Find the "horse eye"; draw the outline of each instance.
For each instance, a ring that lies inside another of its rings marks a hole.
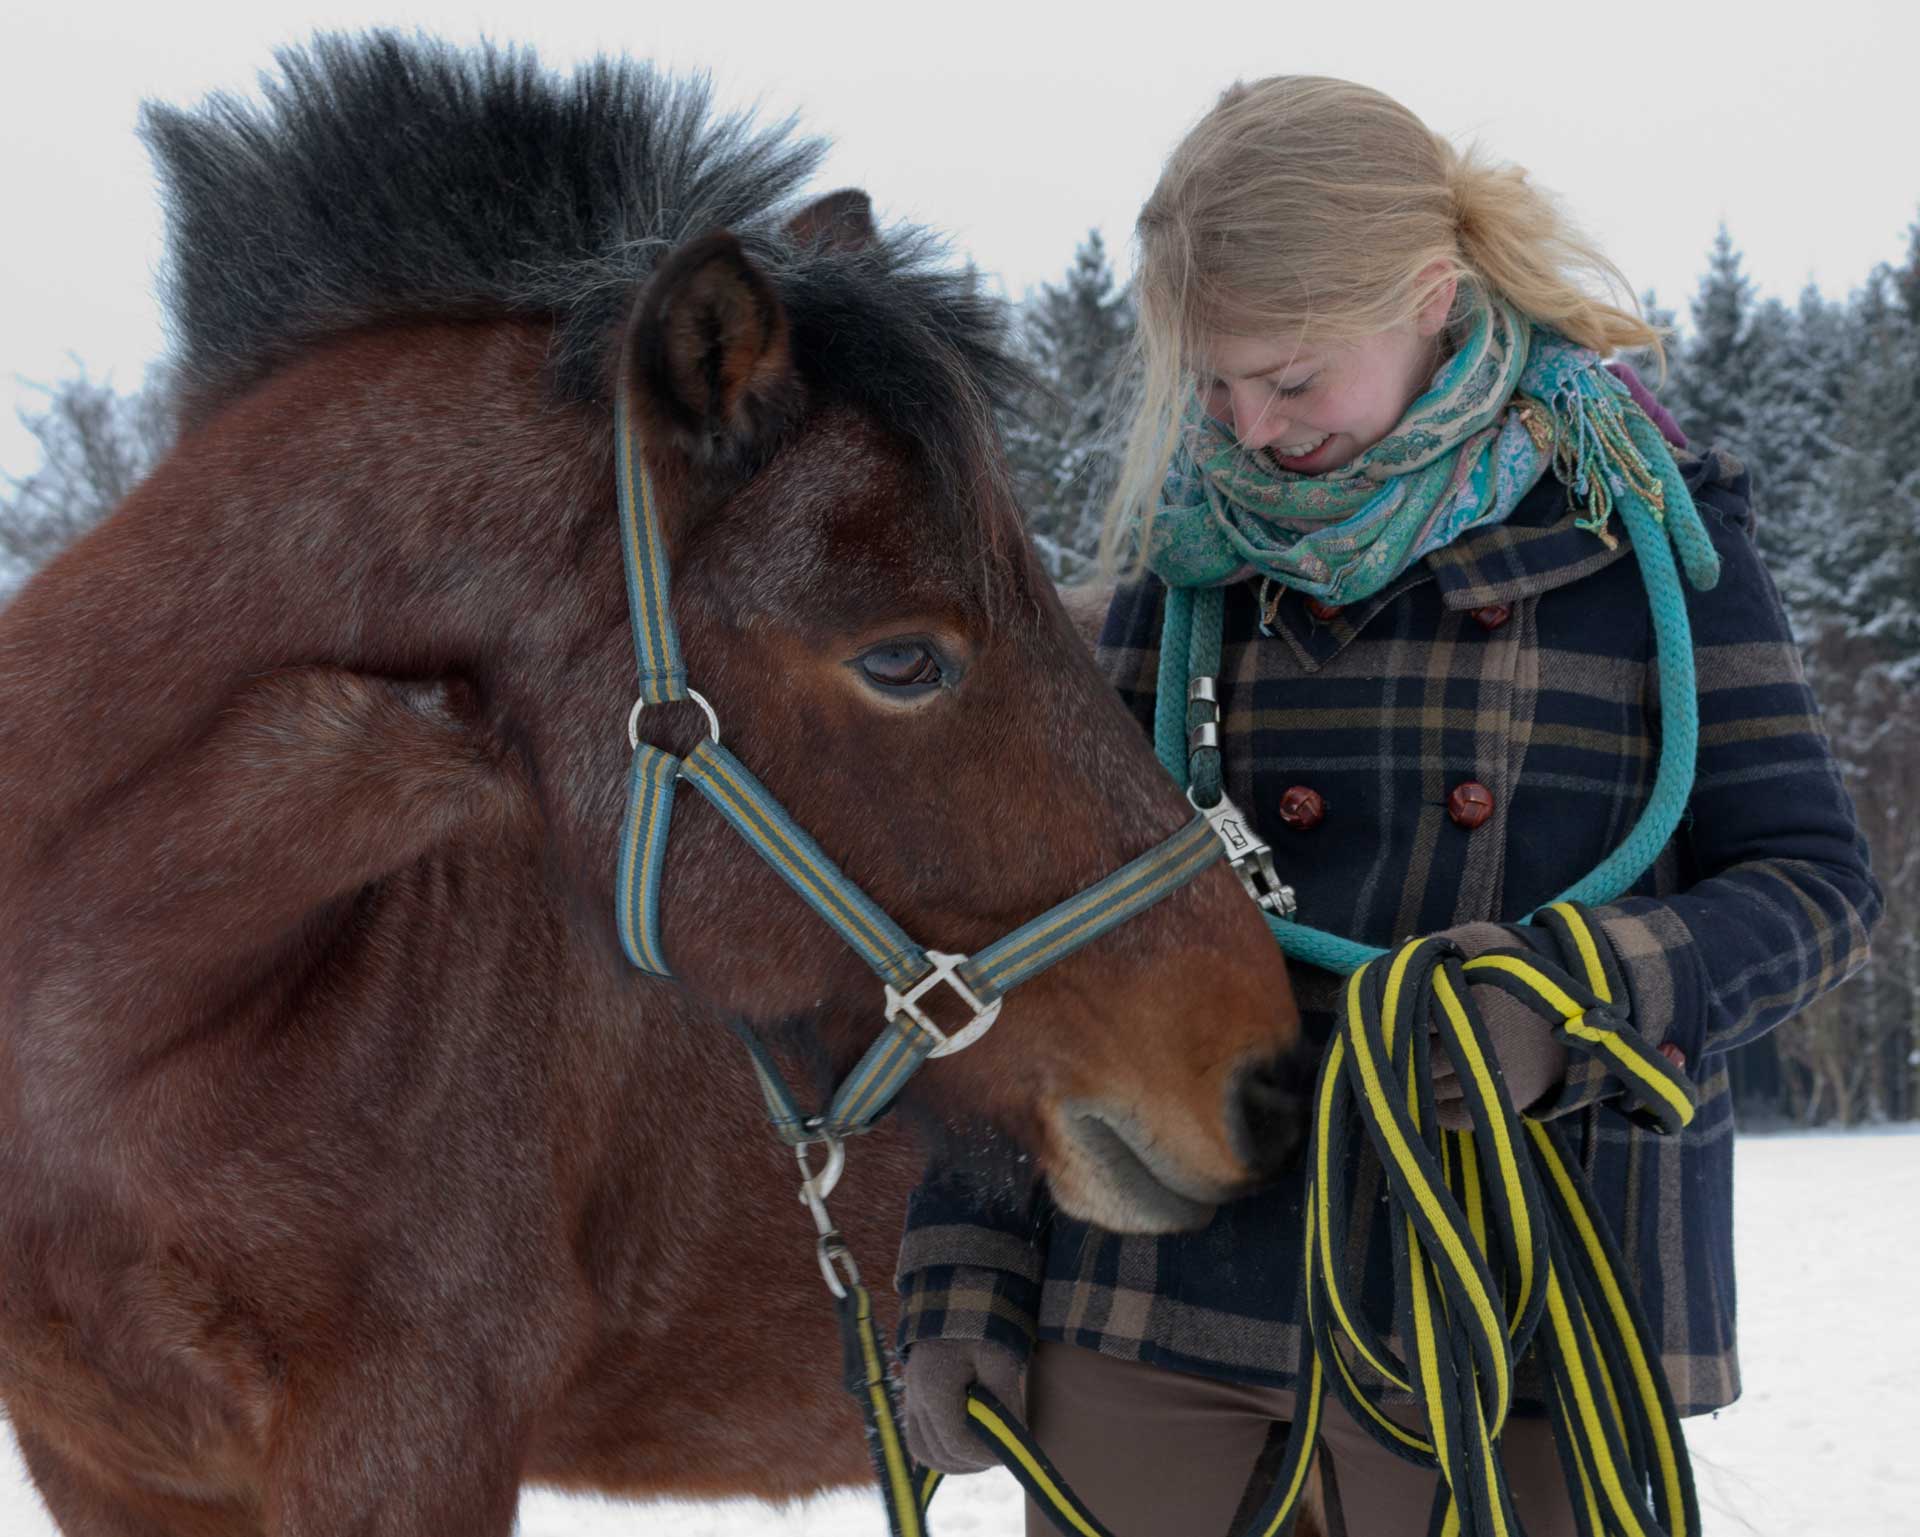
[[[880,688],[895,691],[917,692],[936,687],[944,682],[944,672],[938,659],[927,644],[915,641],[902,641],[875,647],[857,658],[857,665],[868,680]]]

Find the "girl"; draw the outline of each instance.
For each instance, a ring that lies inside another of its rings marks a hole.
[[[1661,345],[1639,314],[1594,295],[1625,282],[1520,172],[1461,154],[1381,93],[1337,80],[1285,76],[1231,89],[1174,152],[1137,225],[1143,395],[1114,504],[1113,539],[1140,538],[1148,569],[1115,592],[1098,649],[1111,678],[1150,728],[1165,585],[1225,587],[1225,647],[1219,687],[1225,789],[1271,846],[1305,922],[1376,946],[1443,931],[1469,954],[1533,939],[1518,923],[1618,846],[1647,800],[1659,754],[1661,706],[1648,599],[1606,489],[1652,469],[1610,426],[1645,406],[1684,444],[1645,392],[1601,368],[1606,354]],[[1627,895],[1589,914],[1630,992],[1630,1026],[1690,1075],[1700,1108],[1683,1134],[1657,1138],[1628,1121],[1616,1081],[1490,987],[1473,989],[1515,1107],[1562,1120],[1626,1259],[1681,1414],[1712,1411],[1738,1396],[1731,1230],[1732,1123],[1725,1054],[1788,1018],[1861,965],[1880,899],[1777,596],[1753,549],[1747,475],[1724,453],[1677,456],[1718,561],[1718,584],[1687,594],[1701,710],[1696,776],[1682,828]],[[961,1407],[973,1379],[1018,1404],[1067,1478],[1119,1535],[1226,1533],[1246,1478],[1292,1417],[1304,1175],[1222,1208],[1200,1232],[1117,1235],[952,1179],[916,1193],[900,1258],[909,1440],[922,1460],[954,1472],[987,1465]],[[1321,1454],[1349,1533],[1425,1531],[1435,1477],[1386,1453],[1329,1399]],[[1538,1393],[1524,1371],[1503,1451],[1519,1517],[1532,1537],[1575,1530]],[[1378,1230],[1347,1255],[1383,1334],[1391,1327],[1389,1248]],[[1296,964],[1296,987],[1312,1040],[1332,1029],[1337,977]],[[1465,1124],[1452,1068],[1436,1049],[1432,1077],[1443,1123]],[[1377,1166],[1351,1188],[1356,1212],[1380,1209]]]

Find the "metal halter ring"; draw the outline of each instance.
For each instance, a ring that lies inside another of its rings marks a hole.
[[[927,950],[925,954],[934,967],[903,994],[890,984],[886,986],[886,1016],[890,1022],[903,1012],[909,1015],[916,1026],[937,1042],[927,1057],[936,1058],[954,1053],[975,1042],[989,1030],[1000,1013],[1004,999],[998,997],[984,1004],[957,973],[957,968],[969,959],[968,955]],[[942,1031],[919,1005],[919,1000],[932,988],[944,980],[974,1014],[969,1023],[950,1035]]]
[[[689,689],[686,696],[705,713],[709,726],[711,740],[718,745],[721,735],[717,714],[705,697],[695,690]],[[645,699],[636,699],[629,716],[628,733],[630,748],[636,750],[639,744],[638,731],[639,718],[646,703]]]

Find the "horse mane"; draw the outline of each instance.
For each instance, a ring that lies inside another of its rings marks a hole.
[[[218,93],[192,111],[148,102],[141,129],[160,171],[169,233],[163,280],[177,411],[190,427],[319,340],[366,326],[417,319],[544,318],[556,323],[547,385],[560,403],[606,403],[627,311],[656,260],[680,243],[719,227],[735,231],[787,303],[797,362],[815,391],[856,407],[917,447],[935,484],[979,509],[982,478],[1000,480],[992,411],[1022,380],[1005,347],[1004,309],[924,231],[896,229],[856,254],[796,246],[781,236],[782,218],[826,151],[821,140],[795,137],[791,120],[763,130],[745,116],[715,116],[704,78],[674,79],[632,60],[596,58],[566,77],[542,68],[531,49],[461,48],[381,30],[362,35],[326,34],[275,54],[280,73],[262,75],[262,104]],[[1010,496],[986,496],[1017,520]]]

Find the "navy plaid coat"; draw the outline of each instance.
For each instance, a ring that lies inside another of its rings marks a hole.
[[[1576,526],[1563,487],[1548,475],[1505,524],[1473,532],[1423,560],[1374,598],[1326,612],[1285,591],[1263,635],[1256,583],[1229,589],[1220,689],[1226,789],[1270,844],[1307,922],[1381,946],[1474,920],[1515,920],[1564,890],[1620,842],[1649,797],[1659,749],[1659,685],[1649,607],[1623,532],[1615,548]],[[1682,1049],[1701,1102],[1692,1125],[1671,1138],[1636,1129],[1617,1108],[1618,1090],[1595,1060],[1578,1054],[1542,1114],[1561,1117],[1637,1286],[1682,1414],[1722,1407],[1738,1395],[1732,1229],[1733,1121],[1725,1053],[1776,1026],[1861,966],[1882,900],[1777,595],[1752,543],[1747,474],[1726,454],[1680,460],[1724,566],[1717,588],[1688,595],[1701,701],[1697,778],[1683,827],[1629,896],[1593,911],[1629,978],[1634,1027]],[[1303,1172],[1221,1209],[1204,1230],[1160,1237],[1115,1235],[1057,1213],[1041,1190],[1017,1210],[950,1179],[915,1192],[899,1261],[903,1347],[928,1337],[996,1339],[1024,1355],[1035,1336],[1205,1374],[1286,1387],[1298,1371]],[[1164,588],[1150,576],[1117,592],[1098,649],[1103,667],[1150,733]],[[1381,1335],[1391,1334],[1390,1255],[1379,1223],[1356,1225],[1351,1263]],[[1296,964],[1292,973],[1309,1034],[1323,1041],[1333,1025],[1336,977]],[[1451,793],[1467,782],[1485,788],[1493,814],[1474,828],[1449,813]],[[1378,1212],[1382,1177],[1369,1161],[1350,1188]]]

